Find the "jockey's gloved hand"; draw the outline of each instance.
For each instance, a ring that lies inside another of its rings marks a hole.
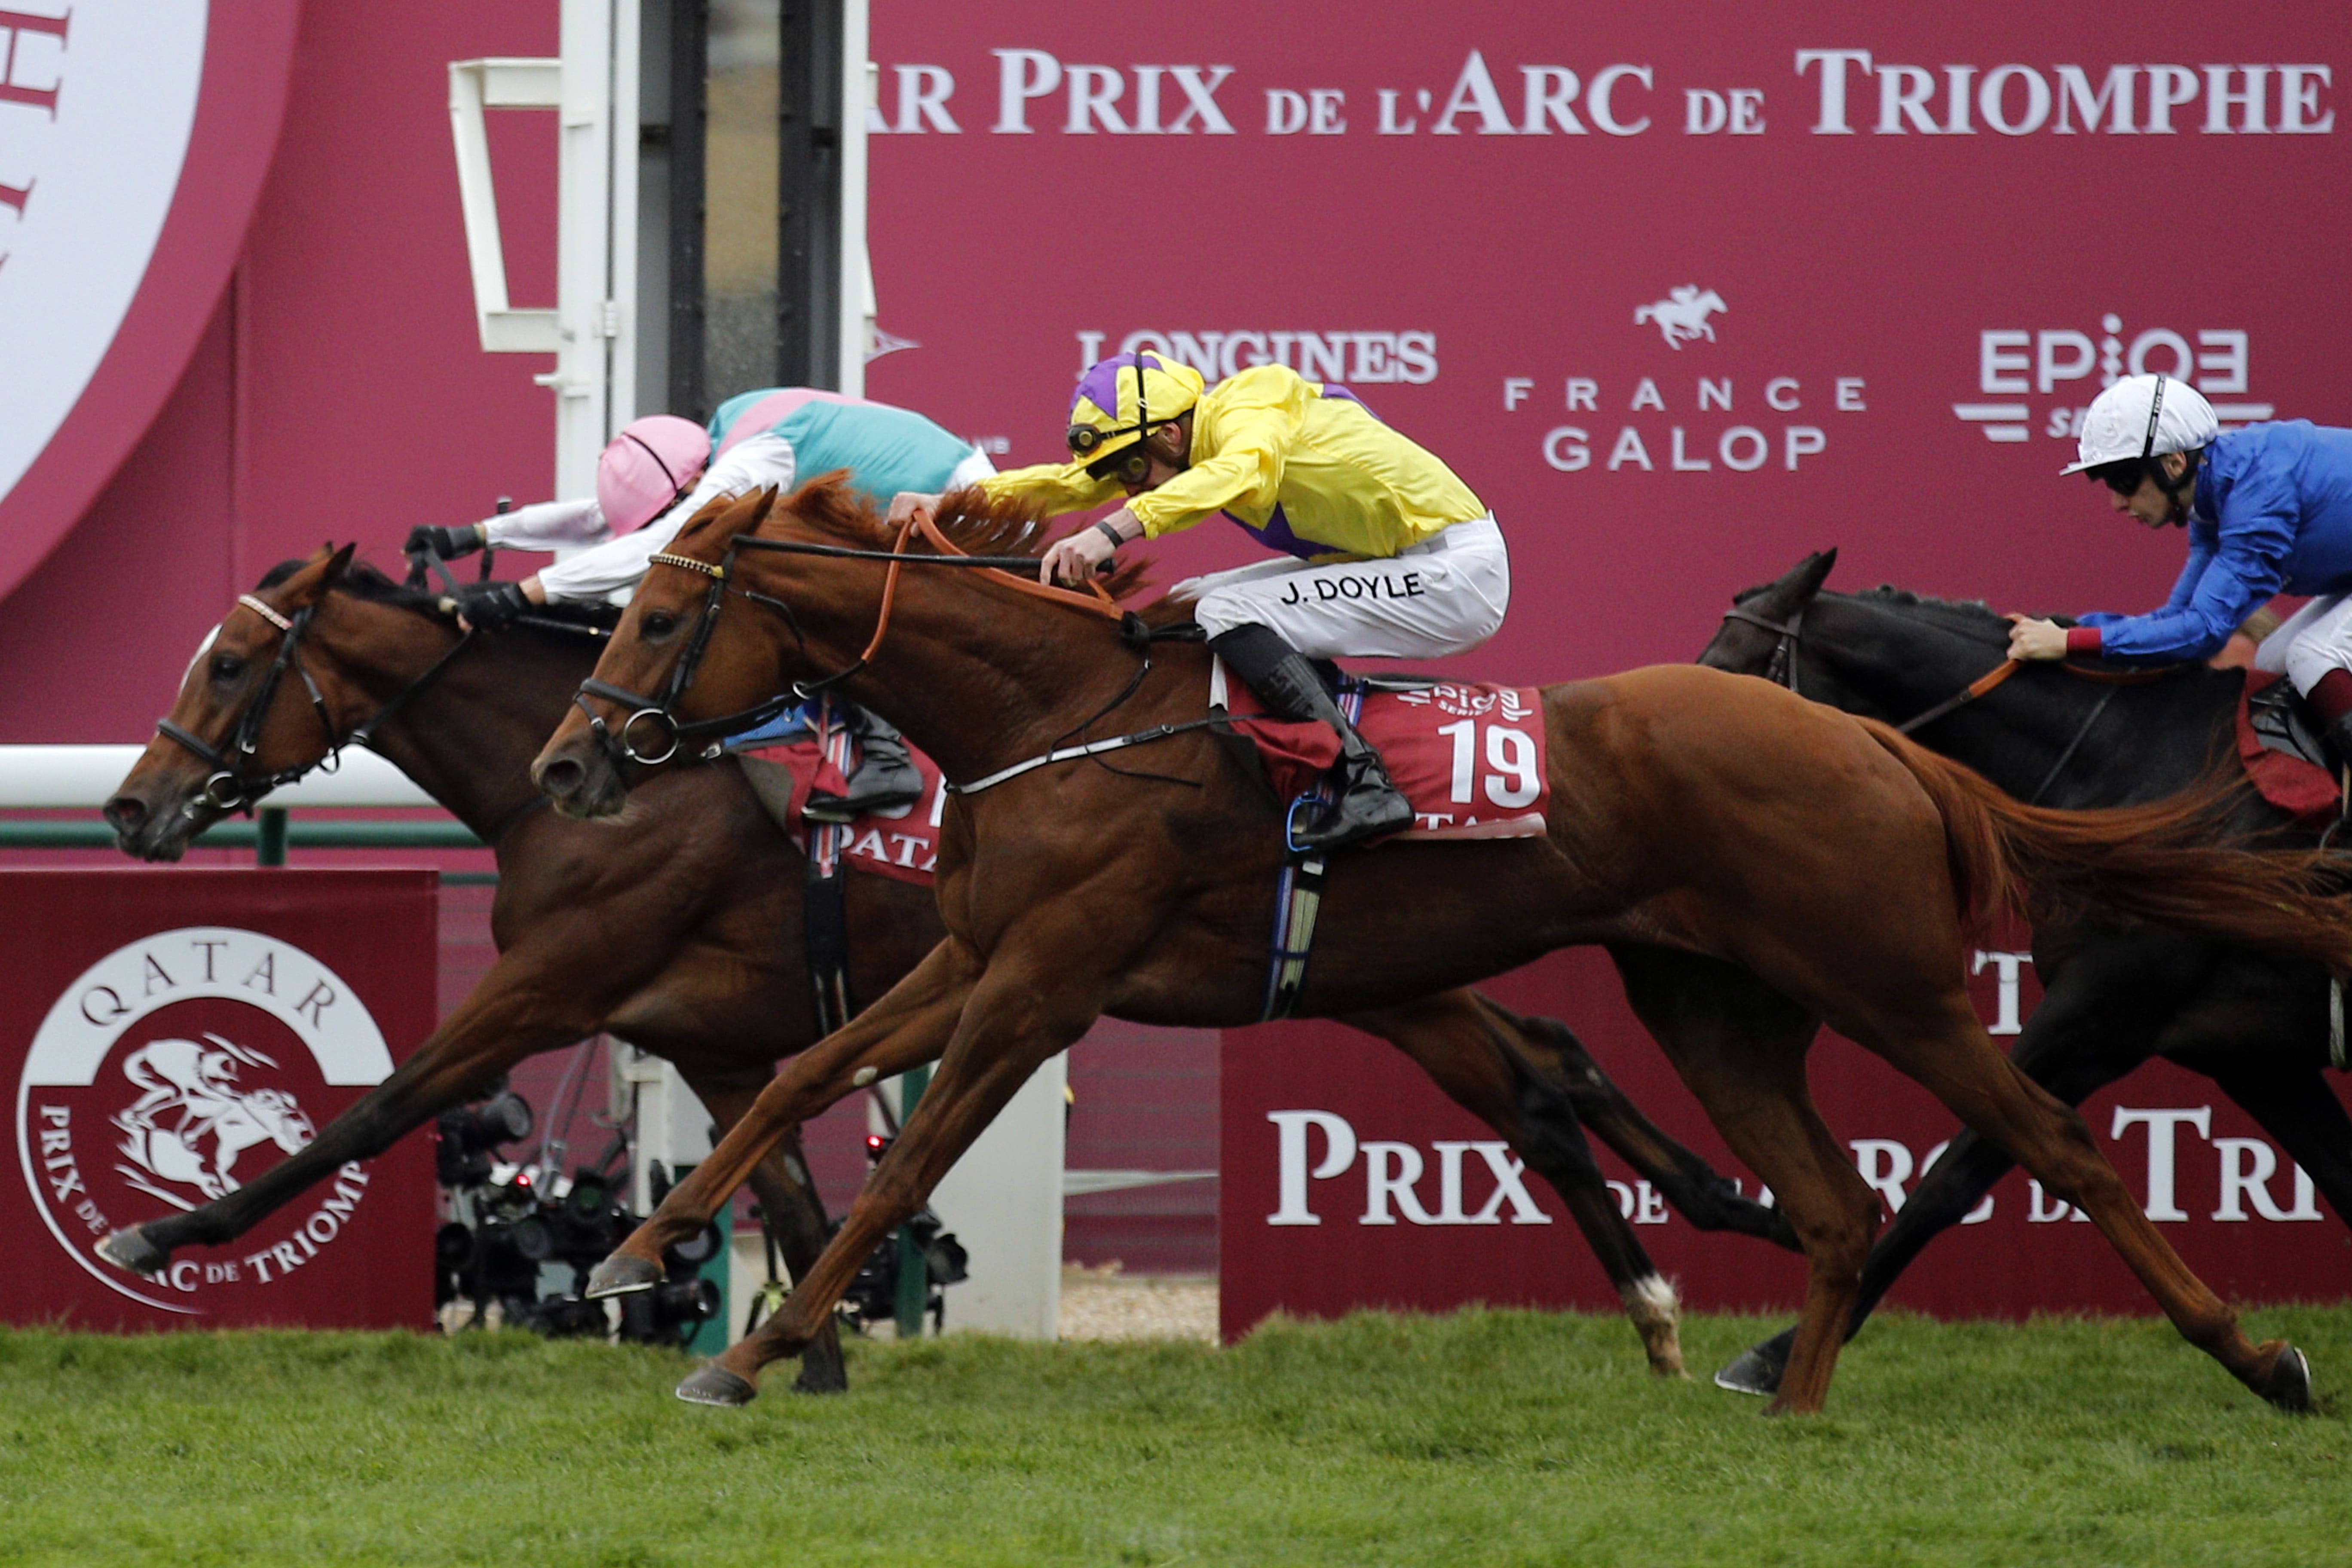
[[[472,526],[453,528],[432,525],[421,525],[412,529],[403,547],[403,555],[425,553],[446,560],[465,556],[484,548],[484,542],[478,530]]]
[[[532,607],[520,584],[503,580],[459,584],[452,595],[458,613],[470,626],[486,630],[500,630]]]

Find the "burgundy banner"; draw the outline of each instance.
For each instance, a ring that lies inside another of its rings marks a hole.
[[[427,1142],[412,1138],[375,1162],[349,1164],[232,1245],[182,1249],[161,1279],[141,1279],[98,1258],[93,1248],[109,1231],[216,1199],[269,1168],[377,1082],[434,1026],[436,875],[428,871],[122,870],[0,871],[0,919],[11,954],[11,984],[0,1000],[0,1073],[12,1087],[19,1174],[0,1183],[0,1225],[19,1240],[13,1267],[0,1279],[0,1321],[113,1329],[277,1324],[320,1327],[422,1327],[430,1318],[433,1171]]]
[[[1515,584],[1508,625],[1463,671],[1519,684],[1693,658],[1735,591],[1836,543],[1843,587],[1889,581],[2017,609],[2141,609],[2160,602],[2181,561],[2178,535],[2146,535],[2063,467],[2080,413],[2107,381],[2143,369],[2193,378],[2230,424],[2274,416],[2352,424],[2352,317],[2336,307],[2352,226],[2352,123],[2342,110],[2352,17],[2281,0],[2140,5],[2123,32],[2107,11],[2043,6],[1464,5],[1367,12],[1337,0],[1270,6],[1210,0],[1160,13],[1016,1],[978,8],[913,0],[876,9],[872,235],[882,342],[868,395],[920,408],[987,445],[1002,464],[1055,458],[1075,373],[1092,356],[1142,346],[1191,361],[1213,379],[1270,359],[1357,389],[1377,414],[1441,455],[1495,510],[1511,544]],[[1261,553],[1214,520],[1160,547],[1163,582]]]
[[[1615,1294],[1549,1188],[1390,1047],[1337,1025],[1317,1021],[1227,1032],[1223,1050],[1220,1272],[1223,1333],[1236,1338],[1272,1310],[1327,1318],[1363,1305],[1443,1310],[1475,1301],[1613,1310]],[[2185,1260],[2224,1297],[2240,1300],[2339,1300],[2352,1293],[2352,1236],[2308,1180],[2210,1079],[2157,1062],[2089,1100],[2083,1113],[2096,1142]],[[2154,1304],[2088,1222],[2013,1172],[1967,1222],[1937,1239],[1895,1288],[1894,1303],[1941,1315],[2014,1317],[2042,1309],[2151,1312]],[[1497,979],[1483,988],[1510,1006],[1570,1022],[1602,1066],[1655,1121],[1755,1194],[1759,1184],[1728,1152],[1626,1005],[1605,954],[1580,950]],[[1814,1100],[1889,1211],[1898,1207],[1958,1124],[1928,1094],[1856,1046],[1825,1032],[1810,1058]],[[1696,1309],[1794,1308],[1801,1298],[1804,1265],[1796,1256],[1745,1237],[1699,1233],[1604,1150],[1599,1153],[1618,1201],[1652,1258]],[[2024,953],[1979,952],[1971,990],[1997,1042],[2014,1035],[2040,995]]]

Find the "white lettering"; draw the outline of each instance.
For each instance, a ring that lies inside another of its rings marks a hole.
[[[1776,377],[1766,384],[1764,394],[1768,405],[1777,411],[1792,411],[1801,407],[1801,401],[1797,395],[1801,384],[1792,377]]]
[[[1515,133],[1480,51],[1472,49],[1442,112],[1433,126],[1432,134],[1449,135],[1461,133],[1454,121],[1459,115],[1474,110],[1481,119],[1480,133],[1489,135]],[[1597,122],[1601,119],[1601,110],[1596,106],[1593,111]],[[1597,78],[1594,89],[1597,95],[1601,88]]]
[[[1525,92],[1521,133],[1527,134],[1549,134],[1554,126],[1566,134],[1587,134],[1586,129],[1570,107],[1580,89],[1577,73],[1558,66],[1521,66]]]
[[[1358,1147],[1353,1127],[1343,1118],[1323,1110],[1269,1111],[1266,1118],[1277,1128],[1278,1208],[1265,1222],[1270,1226],[1318,1226],[1321,1222],[1308,1204],[1308,1180],[1327,1180],[1339,1175],[1354,1163]],[[1307,1163],[1307,1132],[1310,1126],[1321,1129],[1328,1142],[1324,1159],[1310,1170]]]
[[[1990,964],[1996,972],[1996,1022],[1987,1026],[1987,1034],[1997,1036],[2014,1036],[2021,1033],[2021,967],[2032,955],[2026,952],[1978,951],[1974,952],[1970,973],[1981,973]]]
[[[2109,113],[2108,134],[2137,134],[2137,128],[2132,121],[2133,79],[2138,68],[2131,66],[2111,66],[2095,95],[2091,89],[2085,74],[2078,65],[2059,65],[2054,68],[2063,90],[2057,106],[2058,121],[2053,132],[2073,135],[2075,130],[2067,118],[2070,106],[2081,111],[2084,132],[2096,133],[2102,111]]]
[[[928,65],[898,65],[895,68],[898,85],[898,113],[894,131],[898,133],[919,133],[927,130],[945,133],[958,133],[961,130],[947,111],[946,101],[954,93],[954,79],[945,68]]]
[[[1579,471],[1589,466],[1591,458],[1588,432],[1580,427],[1562,426],[1549,430],[1544,438],[1542,449],[1546,462],[1554,469],[1564,472]]]
[[[1800,49],[1795,52],[1795,71],[1801,78],[1813,64],[1821,67],[1818,118],[1811,130],[1814,134],[1853,134],[1853,127],[1847,121],[1847,68],[1856,64],[1866,76],[1873,69],[1870,51],[1844,49]]]
[[[1000,62],[1000,113],[992,130],[996,133],[1032,133],[1024,117],[1027,101],[1048,95],[1059,87],[1062,78],[1061,65],[1054,56],[1035,49],[993,49]]]
[[[1760,468],[1769,458],[1770,445],[1760,430],[1751,426],[1737,426],[1727,428],[1719,439],[1717,456],[1727,468],[1740,472],[1751,472]],[[1744,444],[1748,447],[1745,455],[1735,455],[1735,447]]]
[[[1359,1223],[1367,1226],[1391,1226],[1398,1223],[1388,1208],[1392,1200],[1411,1223],[1423,1226],[1434,1223],[1412,1189],[1423,1172],[1423,1160],[1418,1149],[1409,1143],[1374,1141],[1361,1144],[1367,1181],[1366,1208]],[[1389,1173],[1391,1158],[1395,1163],[1395,1174]]]
[[[2335,118],[2332,109],[2316,118],[2319,89],[2332,85],[2332,68],[2326,65],[2280,65],[2281,108],[2279,130],[2283,134],[2332,133]]]
[[[1893,1140],[1864,1139],[1850,1142],[1863,1182],[1876,1191],[1891,1214],[1899,1214],[1906,1198],[1903,1184],[1909,1179],[1914,1168],[1912,1153],[1906,1144]]]
[[[2152,65],[2145,68],[2149,78],[2149,96],[2146,131],[2152,134],[2174,134],[2175,130],[2171,122],[2172,109],[2194,100],[2199,86],[2198,73],[2185,67],[2175,65]]]
[[[1588,110],[1595,125],[1607,133],[1622,137],[1638,134],[1647,130],[1652,121],[1646,115],[1631,122],[1620,121],[1612,102],[1612,94],[1619,83],[1628,78],[1635,79],[1644,90],[1652,89],[1654,79],[1651,68],[1627,65],[1613,65],[1594,75],[1585,98]]]
[[[1826,448],[1826,434],[1821,427],[1795,426],[1784,426],[1784,468],[1789,471],[1796,471],[1801,457],[1822,453]]]
[[[2115,1110],[2109,1137],[2119,1140],[2129,1126],[2146,1125],[2148,1143],[2146,1216],[2154,1221],[2185,1221],[2190,1216],[2175,1201],[2176,1131],[2183,1124],[2193,1126],[2200,1136],[2210,1138],[2210,1106],[2189,1109],[2134,1109],[2118,1106]]]

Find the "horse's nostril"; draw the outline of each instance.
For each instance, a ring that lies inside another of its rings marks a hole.
[[[543,763],[539,771],[539,785],[543,794],[555,797],[567,796],[577,791],[584,781],[585,770],[578,761],[568,758],[557,758]]]
[[[116,796],[108,801],[102,809],[102,815],[106,821],[119,832],[131,832],[142,824],[147,815],[145,804],[134,796],[124,795]]]

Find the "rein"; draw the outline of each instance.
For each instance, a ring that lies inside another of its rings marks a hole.
[[[790,708],[844,683],[867,668],[886,639],[903,566],[924,565],[995,571],[1020,591],[1123,621],[1126,614],[1098,583],[1089,582],[1087,593],[1049,586],[1020,574],[1036,570],[1037,558],[1019,555],[972,556],[962,552],[928,516],[916,516],[901,526],[891,549],[885,551],[734,534],[716,564],[666,551],[650,555],[648,563],[688,571],[710,579],[695,627],[658,698],[592,678],[583,682],[573,700],[585,716],[599,744],[614,761],[656,766],[670,762],[686,744],[715,736],[698,753],[705,761],[719,754],[720,739],[766,723]],[[733,585],[739,554],[746,550],[887,563],[874,633],[851,664],[823,678],[794,682],[784,691],[746,710],[699,721],[682,720],[676,711],[707,652],[728,594],[733,594],[781,614],[805,654],[806,637],[791,604],[780,597]],[[667,733],[668,744],[656,752],[640,750],[634,732],[646,721],[656,721]],[[627,709],[628,717],[614,730],[590,703],[592,697]],[[910,554],[908,546],[919,531],[940,553]]]
[[[2149,670],[2115,671],[2090,668],[2058,660],[2058,668],[2067,675],[2107,687],[2025,804],[2038,805],[2066,767],[2121,687],[2147,684],[2165,678],[2183,666],[2167,666]],[[1774,633],[1779,637],[1765,678],[1799,695],[1795,655],[1801,645],[1804,606],[1801,606],[1785,623],[1777,623],[1736,605],[1726,614],[1725,620],[1738,620]],[[1961,689],[1894,728],[1906,737],[1996,689],[2024,668],[2023,660],[2007,658]]]

